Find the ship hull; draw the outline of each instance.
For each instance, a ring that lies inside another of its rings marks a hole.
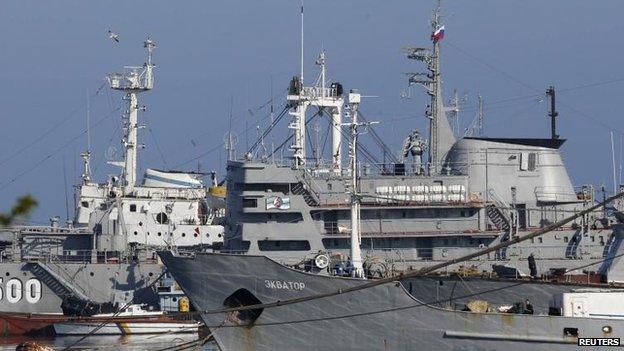
[[[56,335],[124,335],[147,334],[158,334],[169,333],[173,334],[182,333],[197,333],[200,324],[181,321],[177,322],[169,320],[165,321],[142,321],[138,320],[109,323],[104,323],[96,321],[87,322],[67,322],[55,323],[53,327]]]
[[[427,302],[434,302],[435,295],[428,301],[419,300],[409,293],[402,283],[390,282],[365,289],[302,302],[263,309],[253,321],[222,313],[203,313],[202,317],[223,351],[236,350],[315,350],[319,349],[378,350],[488,350],[576,350],[577,337],[598,337],[621,336],[624,330],[624,320],[575,318],[554,316],[464,312],[440,308]],[[228,301],[255,300],[266,303],[336,291],[366,283],[361,280],[313,275],[287,268],[265,257],[215,254],[198,254],[193,257],[177,257],[168,252],[160,252],[161,258],[195,307],[201,311],[217,310],[231,305]],[[528,285],[527,292],[534,290],[532,297],[545,296],[551,292],[547,285]],[[605,326],[612,326],[612,333],[607,335],[601,330]],[[247,290],[251,295],[239,294],[241,289]],[[412,290],[418,289],[418,284],[412,283]],[[513,286],[507,290],[513,292]]]
[[[158,300],[153,288],[149,286],[162,272],[162,265],[150,262],[132,263],[91,263],[87,262],[77,263],[3,262],[0,266],[0,313],[16,312],[38,314],[62,314],[61,304],[64,297],[71,294],[80,294],[91,301],[100,303],[116,301],[123,305],[125,301],[134,299],[142,303],[155,304]]]

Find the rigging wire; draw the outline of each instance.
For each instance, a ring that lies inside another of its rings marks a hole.
[[[522,236],[496,244],[488,248],[434,265],[415,270],[411,270],[401,273],[397,276],[388,277],[350,287],[343,288],[336,291],[321,293],[300,297],[284,300],[278,300],[274,302],[227,308],[200,311],[201,314],[214,314],[256,309],[263,308],[271,308],[300,303],[348,293],[370,288],[384,284],[403,280],[409,278],[425,275],[446,267],[473,259],[507,247],[542,235],[553,231],[585,215],[605,206],[609,203],[620,198],[624,197],[624,192],[622,192],[607,198],[603,201],[552,224]]]
[[[42,141],[53,132],[57,129],[75,116],[83,107],[75,107],[64,119],[59,122],[55,123],[53,126],[37,137],[30,139],[32,141],[18,149],[12,154],[6,158],[0,161],[0,166],[4,165],[4,164],[18,156],[24,152]],[[90,95],[90,97],[98,96],[102,89],[107,85],[105,81],[96,91],[94,94]]]
[[[482,59],[466,51],[449,41],[447,41],[447,44],[461,53],[486,67],[504,76],[510,80],[516,82],[516,83],[533,91],[540,91],[510,74],[494,66]],[[584,112],[565,102],[560,102],[560,104],[580,116],[588,119],[609,130],[618,132],[620,134],[624,134],[623,130],[614,127]],[[570,91],[603,85],[616,83],[619,82],[624,81],[624,78],[619,78],[601,82],[591,83],[561,90],[562,91]],[[538,96],[544,95],[540,93]]]
[[[60,151],[64,149],[78,139],[87,133],[87,128],[80,133],[55,149],[37,162],[23,171],[19,173],[13,177],[9,180],[4,182],[0,182],[0,190],[3,190],[14,183],[23,176],[29,173],[38,167]],[[121,109],[121,106],[111,111],[91,126],[95,127],[111,117],[115,113]]]

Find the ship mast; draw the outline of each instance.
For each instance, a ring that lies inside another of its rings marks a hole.
[[[357,145],[358,127],[365,125],[358,122],[357,116],[359,104],[361,100],[361,96],[356,90],[351,90],[348,97],[349,109],[349,113],[351,117],[351,123],[347,124],[349,126],[351,138],[349,146],[349,162],[351,179],[350,186],[351,194],[350,198],[351,210],[351,224],[350,247],[350,254],[352,266],[351,276],[361,278],[364,276],[363,271],[363,267],[361,251],[360,220],[360,200],[358,191],[357,152]]]
[[[435,34],[444,31],[440,16],[440,2],[432,14],[431,24],[432,32],[431,38],[433,43],[432,50],[420,47],[410,47],[406,48],[407,58],[424,62],[427,66],[428,72],[409,73],[408,81],[410,85],[415,84],[423,86],[430,97],[430,102],[426,114],[430,121],[429,156],[429,174],[434,175],[439,174],[441,170],[441,164],[446,154],[455,142],[455,137],[446,115],[446,109],[443,102],[442,83],[442,77],[440,63],[440,39]]]
[[[332,145],[332,154],[331,171],[337,174],[341,173],[341,163],[342,135],[341,131],[342,119],[342,107],[344,103],[344,99],[342,96],[342,86],[336,82],[332,83],[327,88],[326,73],[326,56],[323,50],[315,62],[320,71],[318,80],[315,85],[306,87],[299,76],[294,76],[290,83],[287,99],[290,110],[289,113],[292,117],[290,122],[288,128],[293,130],[293,143],[290,148],[293,153],[293,161],[292,168],[297,169],[304,167],[306,163],[306,112],[309,106],[313,106],[323,109],[331,115]]]
[[[153,72],[152,53],[155,47],[155,43],[149,38],[144,42],[144,46],[147,50],[148,56],[147,62],[141,67],[131,66],[126,66],[123,73],[116,73],[108,75],[107,78],[111,89],[122,91],[125,93],[124,100],[127,101],[127,108],[124,117],[124,136],[122,141],[125,149],[125,153],[124,162],[112,162],[111,164],[117,165],[123,168],[122,176],[124,189],[124,194],[132,193],[136,184],[137,160],[138,139],[137,130],[142,127],[138,125],[138,112],[139,108],[137,96],[139,93],[153,89]]]
[[[341,124],[349,127],[350,131],[349,156],[350,181],[348,191],[350,192],[351,218],[350,253],[352,267],[351,276],[360,278],[364,277],[361,247],[361,239],[360,212],[361,196],[359,192],[357,151],[358,143],[358,135],[367,132],[370,125],[380,123],[375,121],[369,122],[358,122],[358,110],[361,100],[361,94],[356,90],[351,90],[348,95],[348,113],[351,119],[350,123]]]

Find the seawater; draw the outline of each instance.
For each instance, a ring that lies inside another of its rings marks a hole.
[[[116,336],[92,336],[88,337],[72,347],[72,349],[87,350],[110,350],[114,351],[119,350],[143,350],[156,351],[167,348],[167,351],[173,351],[177,349],[176,345],[181,345],[180,348],[191,345],[189,342],[198,341],[199,337],[195,334],[179,334],[177,335],[138,335]],[[0,338],[0,351],[14,351],[16,346],[23,341],[35,341],[43,345],[51,347],[56,351],[60,351],[70,346],[82,337],[76,336],[50,337],[36,337],[18,336],[20,337]],[[208,342],[203,349],[205,351],[219,351],[218,346],[213,342]]]

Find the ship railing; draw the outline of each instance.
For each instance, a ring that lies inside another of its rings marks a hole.
[[[475,251],[485,249],[484,245],[470,246],[462,246],[431,248],[415,248],[411,249],[377,246],[373,246],[368,238],[363,238],[362,243],[362,250],[365,257],[373,257],[380,258],[387,262],[432,261],[444,261],[462,256]],[[568,246],[564,245],[526,246],[511,246],[507,248],[506,256],[504,258],[494,252],[475,258],[469,262],[491,261],[492,260],[508,261],[517,260],[524,261],[532,254],[538,262],[539,269],[539,262],[546,262],[550,260],[557,260],[566,259],[570,260],[593,259],[603,259],[602,251],[605,247],[595,244],[593,245],[586,245],[579,249],[577,253],[573,255],[568,253]],[[598,270],[599,264],[594,267],[589,267],[588,270]],[[347,245],[342,250],[348,250]],[[527,270],[528,272],[528,263],[526,263]],[[491,269],[488,265],[487,269]]]
[[[581,191],[581,193],[577,193],[575,189],[571,189],[567,187],[559,186],[537,186],[534,191],[537,202],[558,202],[585,201],[585,196],[588,196],[587,200],[593,199],[593,194],[588,193]],[[578,196],[582,194],[582,198]]]
[[[122,252],[118,251],[97,251],[95,257],[92,250],[65,250],[58,252],[54,252],[50,251],[46,252],[34,252],[26,250],[22,250],[22,259],[26,261],[36,261],[60,263],[73,263],[92,262],[94,258],[95,258],[98,263],[126,263],[134,260]],[[148,261],[152,261],[149,258]]]
[[[328,87],[329,88],[316,87],[302,87],[300,95],[309,98],[333,97],[338,97],[338,91],[336,88]]]

